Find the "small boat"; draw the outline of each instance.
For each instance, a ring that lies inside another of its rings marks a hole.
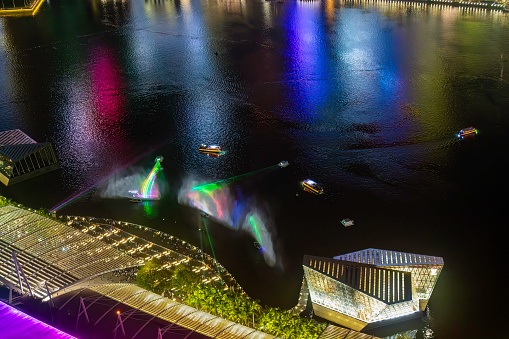
[[[467,137],[474,136],[478,133],[477,129],[473,127],[469,127],[464,129],[463,129],[459,131],[458,136],[459,138],[463,138]]]
[[[322,194],[323,192],[323,188],[311,179],[307,179],[302,182],[302,185],[306,191],[317,194]]]
[[[208,145],[202,144],[199,148],[199,152],[203,153],[214,154],[222,154],[223,152],[220,145]]]
[[[344,227],[354,226],[352,225],[354,225],[354,221],[352,219],[346,218],[341,221],[341,222]]]
[[[218,158],[219,157],[225,154],[224,150],[223,152],[219,153],[201,152],[204,153],[206,153],[207,156],[212,157]]]
[[[278,165],[278,166],[284,168],[282,167],[287,167],[289,164],[289,162],[287,161],[281,161]]]

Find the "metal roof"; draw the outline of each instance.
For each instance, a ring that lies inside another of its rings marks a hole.
[[[379,268],[374,265],[334,259],[304,255],[303,265],[325,276],[361,292],[387,304],[392,304],[412,300],[411,275],[409,272],[402,272],[384,268]],[[392,288],[387,288],[387,293],[380,295],[380,288],[385,286],[386,278],[388,287],[393,283]],[[375,277],[383,277],[382,281],[378,278]]]
[[[393,251],[369,248],[367,249],[342,255],[333,258],[337,260],[342,260],[360,263],[370,264],[378,266],[398,266],[431,265],[443,265],[444,261],[442,257],[433,256]]]
[[[2,206],[0,210],[0,278],[14,285],[19,286],[13,261],[13,251],[25,275],[32,291],[36,296],[43,297],[47,295],[45,282],[52,293],[86,278],[92,277],[118,269],[140,265],[139,261],[120,251],[110,244],[105,243],[83,232],[65,224],[29,211],[12,206]],[[26,285],[23,281],[23,287],[27,289]]]
[[[51,143],[32,143],[28,144],[24,144],[10,145],[0,147],[0,153],[8,157],[11,161],[16,162],[43,148]]]
[[[11,145],[36,143],[36,141],[31,138],[19,129],[15,129],[13,130],[5,131],[1,131],[0,134],[0,146]]]
[[[164,320],[214,338],[223,339],[229,338],[234,339],[271,339],[276,337],[205,312],[196,309],[151,292],[145,290],[133,284],[114,283],[90,287],[91,290],[134,308]]]

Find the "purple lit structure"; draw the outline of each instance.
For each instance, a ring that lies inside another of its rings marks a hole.
[[[0,302],[0,333],[2,338],[8,338],[27,339],[31,338],[44,339],[56,339],[60,338],[65,339],[76,339],[76,338],[28,315],[5,303]]]

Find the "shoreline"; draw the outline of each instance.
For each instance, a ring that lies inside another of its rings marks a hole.
[[[480,2],[464,1],[442,0],[407,0],[403,1],[399,0],[344,0],[350,2],[360,2],[374,3],[378,2],[405,3],[423,4],[430,5],[448,5],[452,7],[474,8],[490,10],[495,10],[505,12],[509,12],[509,3],[505,4],[500,2],[490,1],[492,2]]]

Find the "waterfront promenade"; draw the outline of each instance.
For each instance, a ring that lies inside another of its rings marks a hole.
[[[67,332],[85,338],[109,338],[121,331],[124,336],[130,338],[164,337],[165,334],[178,333],[188,338],[222,338],[271,339],[276,337],[256,329],[182,303],[171,291],[165,291],[160,295],[136,286],[136,275],[139,267],[156,258],[163,270],[185,266],[200,277],[199,285],[207,285],[245,295],[245,293],[228,271],[214,259],[193,245],[165,233],[139,225],[107,219],[74,216],[52,217],[24,208],[6,204],[0,207],[0,282],[4,285],[3,294],[6,302],[20,306],[36,317],[42,317],[46,322],[55,324]],[[345,338],[375,338],[371,336],[342,328],[328,326],[319,338],[334,338],[339,332]]]

